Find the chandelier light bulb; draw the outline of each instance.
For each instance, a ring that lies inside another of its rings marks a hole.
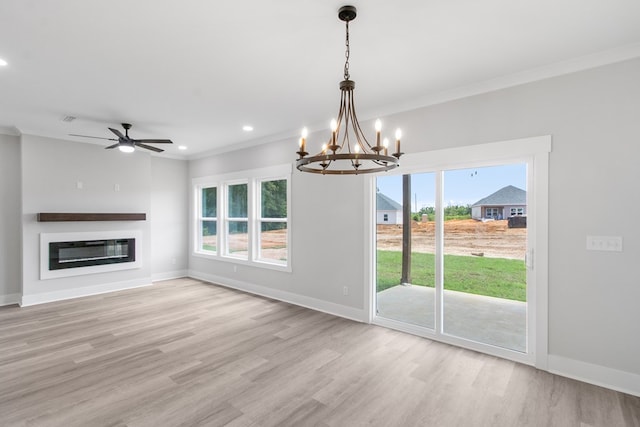
[[[302,138],[306,139],[308,135],[308,131],[306,127],[303,127],[301,134]]]
[[[389,144],[389,140],[388,138],[384,138],[383,142],[383,146],[386,150],[388,148]]]
[[[375,122],[375,128],[376,132],[380,132],[382,127],[381,121],[378,118]]]
[[[400,140],[402,136],[402,132],[401,129],[397,128],[395,134],[396,140]]]
[[[357,143],[354,147],[354,151],[357,155],[360,151],[360,147]]]
[[[336,132],[337,128],[338,128],[337,121],[334,119],[332,119],[330,123],[330,128],[332,132]]]

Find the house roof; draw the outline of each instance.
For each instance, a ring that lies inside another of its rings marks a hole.
[[[471,206],[488,205],[526,205],[526,191],[511,185],[509,185],[476,202]]]
[[[395,211],[402,210],[402,205],[385,195],[379,192],[377,192],[376,196],[377,210],[386,211]]]

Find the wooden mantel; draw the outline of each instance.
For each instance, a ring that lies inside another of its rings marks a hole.
[[[75,221],[142,221],[146,220],[146,213],[38,213],[37,218],[38,222],[52,222]]]

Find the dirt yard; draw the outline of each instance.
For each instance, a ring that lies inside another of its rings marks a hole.
[[[506,220],[484,222],[470,220],[451,220],[445,222],[445,253],[456,255],[471,255],[497,258],[524,259],[526,247],[526,229],[518,228],[508,229]],[[286,230],[263,232],[261,236],[262,256],[267,259],[282,260],[287,258],[287,251],[286,244],[287,234]],[[412,251],[416,252],[435,253],[435,222],[412,222]],[[402,225],[377,225],[377,249],[402,251]],[[229,240],[229,248],[238,254],[245,253],[247,245],[247,234],[236,234]],[[215,236],[211,242],[204,242],[215,245]]]
[[[499,258],[524,259],[526,248],[526,228],[508,228],[506,220],[482,222],[469,219],[467,220],[452,220],[444,222],[444,242],[445,254],[464,255],[472,255]],[[416,252],[435,253],[435,222],[412,222],[412,251]],[[402,225],[377,225],[377,239],[378,249],[400,251],[402,247]]]

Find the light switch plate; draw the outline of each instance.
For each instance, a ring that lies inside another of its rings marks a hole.
[[[622,240],[622,236],[587,236],[586,246],[587,250],[604,251],[623,252]]]

